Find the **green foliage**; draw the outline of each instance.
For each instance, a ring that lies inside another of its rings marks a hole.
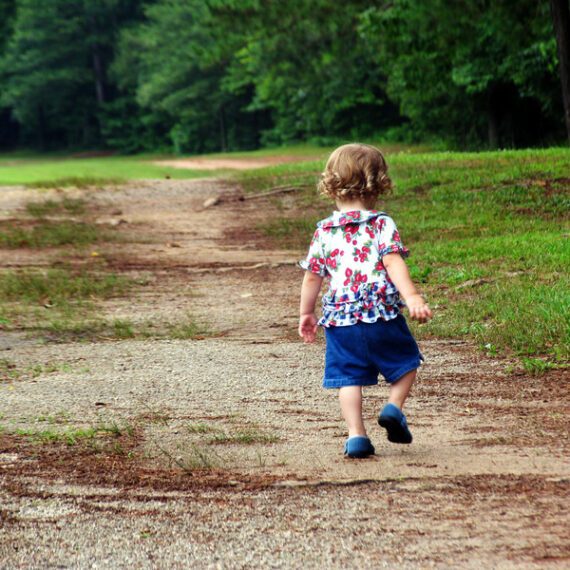
[[[463,145],[487,143],[491,146],[520,146],[532,144],[561,134],[562,114],[555,41],[547,2],[536,3],[531,0],[492,0],[485,2],[452,3],[441,0],[396,0],[387,6],[370,8],[362,14],[360,32],[375,49],[375,61],[385,69],[388,95],[400,104],[401,114],[410,118],[416,132],[423,136],[434,134],[453,139]]]
[[[107,0],[103,2],[52,0],[46,3],[35,0],[17,0],[17,9],[13,32],[0,59],[0,81],[2,85],[0,105],[10,107],[14,116],[24,128],[29,140],[43,149],[51,147],[54,140],[69,146],[86,146],[98,143],[100,126],[97,112],[112,95],[112,87],[108,84],[107,69],[112,59],[115,40],[119,25],[128,21],[140,2],[133,0]]]
[[[293,0],[272,3],[253,0],[106,0],[102,2],[57,0],[0,0],[0,126],[7,134],[4,146],[18,142],[42,148],[105,146],[131,153],[143,150],[173,150],[178,153],[250,148],[307,139],[320,144],[385,135],[383,139],[413,142],[420,139],[472,147],[509,147],[545,144],[562,139],[564,130],[555,41],[548,2],[525,0],[490,0],[483,2],[446,2],[442,0],[396,0],[386,3]]]

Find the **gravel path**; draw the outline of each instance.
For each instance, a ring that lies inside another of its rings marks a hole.
[[[152,274],[153,285],[127,300],[117,300],[102,308],[109,316],[145,320],[171,320],[188,312],[215,330],[215,336],[200,340],[156,340],[40,345],[14,337],[3,338],[2,352],[21,367],[50,363],[56,371],[0,385],[0,423],[5,428],[0,451],[0,568],[390,568],[518,568],[567,567],[570,557],[567,506],[569,485],[567,385],[555,374],[536,380],[506,373],[504,363],[486,358],[465,342],[429,340],[421,345],[427,360],[407,410],[415,441],[410,447],[389,445],[374,421],[388,391],[382,386],[366,390],[366,414],[378,455],[367,461],[345,461],[341,454],[345,434],[334,392],[321,390],[323,345],[302,346],[294,337],[299,272],[291,265],[299,253],[266,247],[253,230],[260,217],[259,204],[228,202],[204,211],[203,200],[219,192],[235,192],[215,181],[170,181],[143,184],[97,194],[97,200],[120,210],[128,231],[153,238],[108,249],[108,263],[119,271]],[[132,450],[98,467],[98,456],[81,454],[72,446],[58,446],[14,443],[14,431],[92,429],[116,425],[126,449]],[[9,194],[11,208],[19,206],[17,191]]]

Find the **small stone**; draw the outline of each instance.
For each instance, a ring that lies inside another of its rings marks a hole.
[[[111,226],[115,227],[121,225],[128,224],[128,221],[122,218],[117,220],[112,220],[109,222]]]
[[[208,208],[216,205],[220,203],[220,198],[221,197],[217,196],[215,197],[211,197],[206,200],[203,204],[203,208]]]

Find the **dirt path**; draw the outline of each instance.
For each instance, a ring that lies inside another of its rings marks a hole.
[[[237,190],[215,181],[161,181],[98,193],[96,200],[121,212],[126,232],[152,238],[106,248],[104,255],[110,268],[134,275],[147,274],[152,283],[134,297],[106,305],[106,315],[143,322],[173,320],[187,312],[216,333],[202,340],[145,340],[40,346],[14,338],[5,342],[6,353],[17,364],[66,362],[66,369],[0,385],[0,418],[8,432],[51,426],[132,425],[130,436],[120,435],[123,451],[110,457],[70,446],[36,446],[4,434],[0,451],[1,488],[0,495],[0,568],[191,568],[302,568],[518,568],[567,567],[570,562],[568,495],[570,482],[567,381],[556,371],[538,379],[507,373],[504,361],[487,359],[466,342],[432,341],[421,343],[427,360],[407,410],[415,441],[410,447],[389,445],[374,419],[387,394],[382,386],[367,391],[366,414],[378,455],[366,461],[345,461],[341,453],[345,434],[334,393],[320,389],[323,344],[305,347],[294,338],[300,273],[294,265],[299,253],[267,247],[256,229],[262,214],[276,205],[228,200],[213,208],[202,209],[205,199],[222,192],[231,197]],[[16,209],[24,198],[13,190],[0,210]],[[41,264],[40,254],[26,262]],[[280,207],[286,210],[295,206],[286,201]]]
[[[298,156],[291,156],[283,155],[281,156],[276,156],[252,158],[184,158],[168,160],[154,161],[156,165],[183,169],[206,170],[248,170],[281,164],[295,162],[312,159],[308,155]]]

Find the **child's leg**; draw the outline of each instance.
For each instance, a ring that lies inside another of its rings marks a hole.
[[[402,409],[405,402],[408,396],[414,381],[415,381],[417,370],[413,370],[402,377],[390,386],[389,399],[389,403],[393,404],[399,408]]]
[[[339,398],[342,414],[347,424],[349,433],[349,437],[354,436],[366,436],[366,430],[363,422],[362,413],[362,390],[361,386],[347,386],[339,389]]]

